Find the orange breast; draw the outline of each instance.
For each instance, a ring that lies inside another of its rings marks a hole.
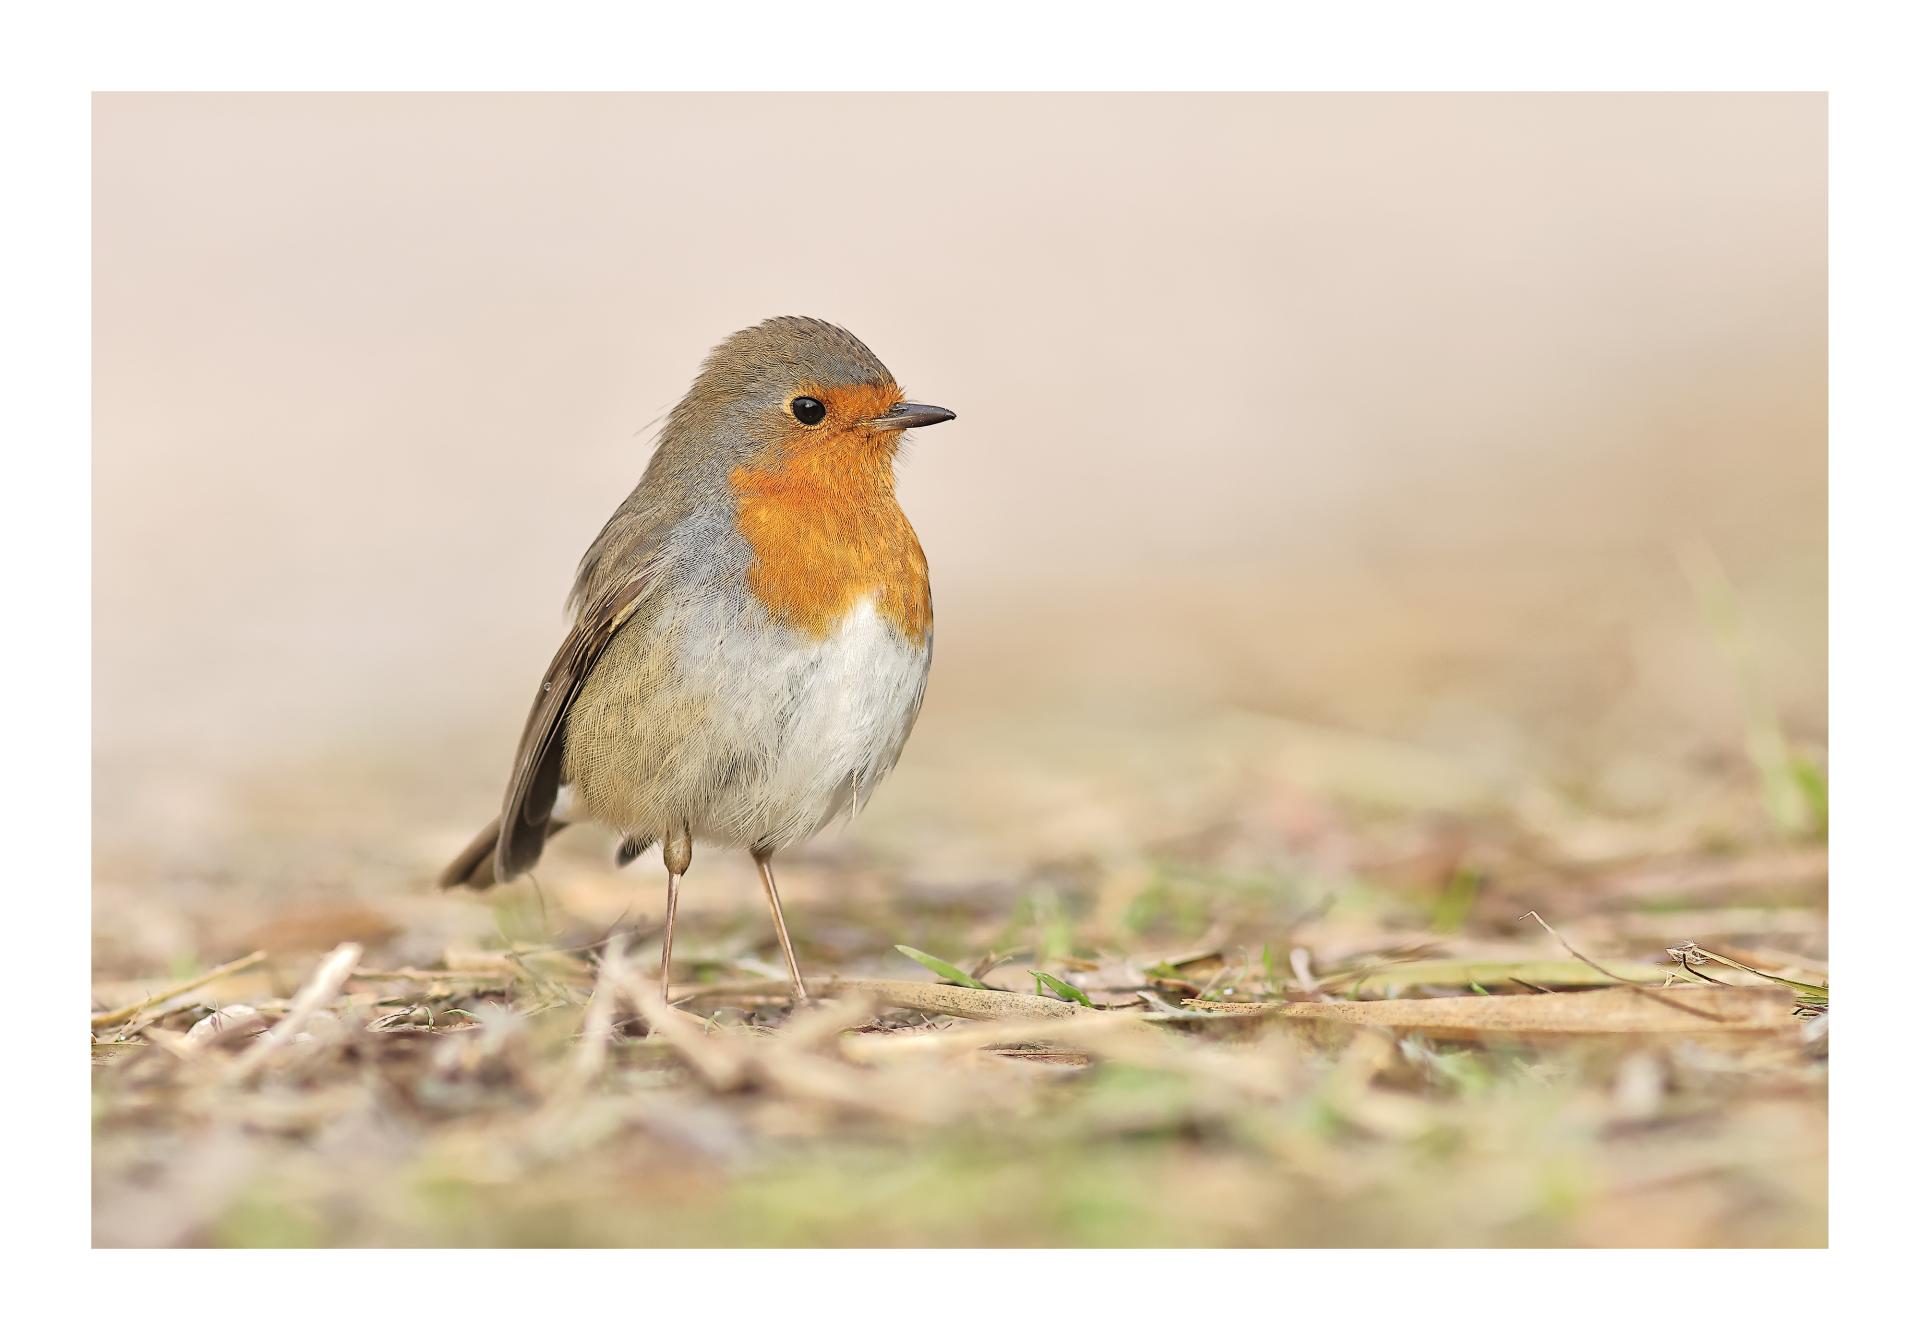
[[[924,643],[932,624],[928,570],[922,547],[894,496],[892,450],[861,429],[801,435],[763,463],[739,467],[729,476],[737,499],[739,527],[755,555],[747,577],[750,589],[777,618],[823,639],[860,600],[871,597],[877,610],[916,644]]]

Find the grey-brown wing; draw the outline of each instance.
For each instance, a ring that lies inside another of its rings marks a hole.
[[[496,874],[500,880],[513,878],[536,863],[547,836],[561,780],[567,713],[600,655],[645,595],[651,577],[644,569],[638,576],[613,588],[581,610],[578,619],[551,662],[525,725],[504,799],[495,854]]]

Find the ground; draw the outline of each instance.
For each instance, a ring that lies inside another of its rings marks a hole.
[[[1739,661],[1718,655],[1712,610],[1675,632],[1735,728],[1700,721],[1587,647],[1514,679],[1395,653],[1420,691],[1376,686],[1350,661],[1323,688],[1261,695],[1273,662],[1256,662],[1200,705],[1096,693],[1038,701],[962,665],[962,690],[932,694],[919,736],[873,809],[783,863],[789,919],[819,1000],[792,1013],[765,909],[741,854],[697,852],[677,938],[678,1014],[654,1004],[661,878],[651,859],[616,872],[609,838],[570,832],[536,877],[485,897],[433,891],[430,873],[483,817],[507,741],[480,730],[438,748],[312,756],[200,792],[132,765],[103,774],[102,813],[164,816],[166,823],[104,827],[95,856],[95,1238],[101,1245],[1377,1245],[1823,1245],[1826,1239],[1826,805],[1817,722],[1743,690]],[[981,978],[996,995],[939,986],[941,976]],[[155,995],[224,967],[211,981],[161,1001]],[[1432,687],[1447,672],[1481,696]],[[1344,640],[1383,646],[1357,622]]]

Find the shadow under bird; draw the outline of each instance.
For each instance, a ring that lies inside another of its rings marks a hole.
[[[619,834],[621,865],[658,844],[668,874],[661,985],[668,992],[677,895],[697,842],[750,851],[757,865],[797,1003],[807,996],[780,905],[771,858],[865,801],[895,765],[918,715],[929,669],[933,630],[927,559],[894,494],[894,461],[905,431],[954,419],[947,409],[906,401],[888,370],[858,338],[825,320],[782,316],[734,334],[716,348],[670,416],[640,481],[584,553],[568,603],[574,622],[543,678],[516,752],[501,811],[440,875],[440,886],[483,889],[533,868],[548,838],[571,822],[594,822]]]

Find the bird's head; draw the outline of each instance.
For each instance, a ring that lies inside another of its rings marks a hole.
[[[733,334],[711,352],[689,392],[670,417],[665,440],[676,448],[696,443],[726,469],[866,473],[883,468],[889,474],[904,431],[954,419],[949,409],[907,401],[889,371],[861,341],[840,327],[816,318],[778,317]]]

